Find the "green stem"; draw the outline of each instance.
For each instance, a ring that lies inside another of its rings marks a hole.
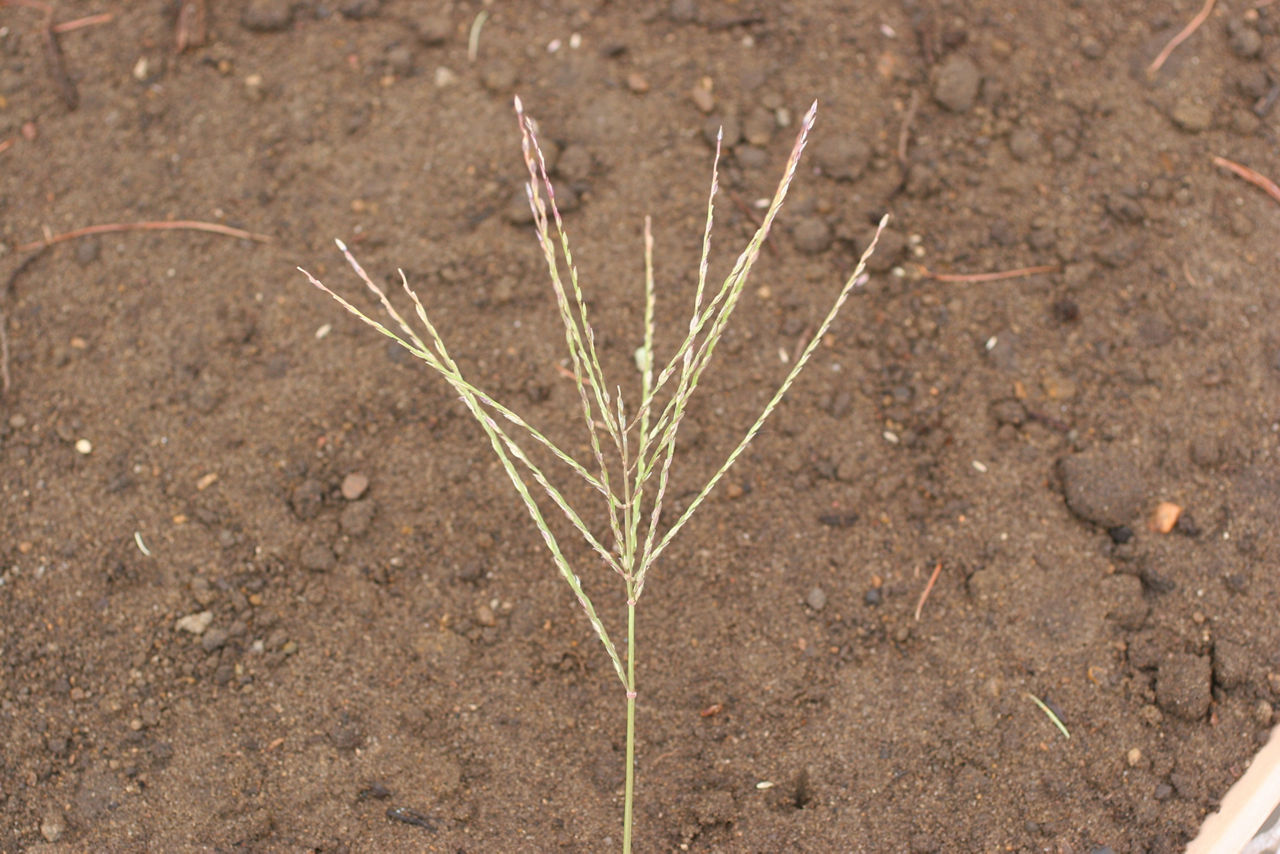
[[[636,700],[635,657],[635,609],[636,605],[632,583],[628,583],[627,698],[626,744],[624,806],[623,854],[630,854],[631,850],[633,815],[635,732],[635,704]]]

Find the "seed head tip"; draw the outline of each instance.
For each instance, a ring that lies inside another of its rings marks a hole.
[[[815,121],[818,104],[817,100],[814,100],[803,118],[803,125],[806,127],[812,127]]]
[[[347,247],[342,240],[335,238],[335,243],[341,252],[345,253],[348,251]]]

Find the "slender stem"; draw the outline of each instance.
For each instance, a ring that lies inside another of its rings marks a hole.
[[[623,854],[630,854],[632,833],[633,815],[635,735],[635,720],[636,688],[635,671],[635,615],[636,603],[631,582],[628,582],[628,631],[627,654],[627,709],[624,807]]]

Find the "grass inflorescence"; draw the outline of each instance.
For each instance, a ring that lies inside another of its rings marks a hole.
[[[644,220],[645,306],[642,344],[635,357],[641,374],[638,403],[628,407],[620,388],[606,380],[570,246],[533,123],[517,97],[515,104],[528,176],[526,191],[562,325],[572,373],[577,376],[581,414],[589,438],[590,458],[578,460],[506,406],[468,380],[450,354],[423,303],[400,270],[400,281],[420,326],[408,322],[340,240],[336,244],[359,279],[373,293],[392,322],[379,322],[302,269],[309,280],[365,323],[394,340],[442,376],[476,420],[541,535],[559,573],[572,590],[615,671],[626,699],[626,744],[623,834],[623,852],[631,851],[634,797],[636,678],[636,609],[653,565],[761,429],[804,368],[858,283],[886,221],[885,217],[818,328],[804,346],[779,387],[727,457],[670,525],[661,524],[680,428],[692,398],[722,336],[792,182],[816,116],[816,101],[805,114],[781,179],[758,228],[718,288],[708,287],[709,260],[721,150],[717,142],[695,291],[686,334],[670,356],[659,364],[654,351],[655,299],[652,232],[649,217]],[[552,504],[626,587],[626,640],[621,652],[548,523],[544,503]],[[610,532],[603,543],[549,475],[527,452],[539,445],[600,496]]]

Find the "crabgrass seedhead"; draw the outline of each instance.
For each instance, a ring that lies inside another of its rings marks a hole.
[[[666,498],[682,420],[732,316],[774,221],[786,197],[816,117],[816,100],[806,112],[780,181],[759,226],[718,288],[708,288],[709,261],[722,134],[718,134],[696,287],[685,337],[664,362],[654,352],[655,303],[652,232],[649,217],[644,219],[645,311],[642,344],[634,356],[642,378],[637,405],[626,406],[621,386],[610,386],[602,367],[564,224],[537,136],[537,128],[518,97],[514,101],[527,173],[526,192],[562,326],[592,458],[576,459],[509,408],[469,381],[450,355],[425,306],[401,274],[402,283],[425,338],[408,322],[340,240],[337,246],[356,275],[375,296],[393,323],[378,322],[304,270],[308,279],[362,321],[402,345],[448,382],[479,425],[544,541],[555,565],[578,601],[622,683],[627,703],[627,756],[623,848],[629,852],[633,800],[636,608],[652,566],[759,432],[808,362],[861,278],[888,218],[882,219],[874,237],[818,327],[759,416],[679,516],[663,529],[661,511]],[[624,661],[543,512],[549,502],[626,586],[627,634]],[[556,484],[557,479],[532,458],[525,448],[539,448],[601,496],[611,535],[606,547]]]

